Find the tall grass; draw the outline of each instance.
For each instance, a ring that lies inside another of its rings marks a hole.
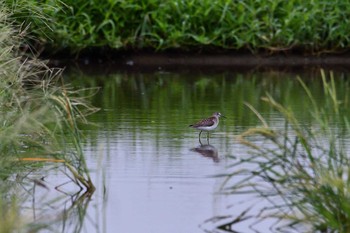
[[[11,9],[5,7],[4,1],[0,1],[0,100],[0,171],[0,192],[1,196],[0,205],[0,232],[10,232],[25,225],[21,220],[25,218],[20,213],[21,198],[16,190],[19,182],[22,186],[26,180],[18,178],[34,171],[39,171],[45,166],[45,162],[62,163],[75,184],[83,188],[91,195],[94,189],[81,147],[81,137],[77,123],[79,121],[86,122],[84,116],[94,110],[88,103],[83,101],[75,91],[69,89],[62,83],[61,70],[49,69],[44,62],[37,59],[34,54],[23,51],[23,36],[26,32],[21,30],[19,25],[15,24],[12,16]],[[27,178],[27,182],[34,182]]]
[[[149,48],[153,50],[180,49],[210,50],[215,49],[243,49],[255,52],[262,50],[275,51],[298,49],[304,50],[309,53],[320,53],[342,51],[349,48],[349,35],[348,26],[350,18],[350,2],[340,0],[330,2],[326,0],[305,1],[297,0],[286,1],[282,0],[252,1],[212,0],[166,1],[155,0],[129,1],[100,1],[96,0],[88,1],[79,0],[75,1],[70,0],[38,1],[31,0],[16,2],[26,10],[22,10],[16,15],[21,22],[25,20],[37,37],[41,38],[44,45],[59,50],[79,51],[85,48],[106,47],[117,49],[129,49],[136,50]],[[31,12],[43,12],[47,21],[38,20],[38,14]],[[9,5],[13,1],[7,1]]]
[[[231,193],[239,193],[244,192],[257,193],[261,197],[268,200],[272,207],[266,207],[265,212],[269,209],[268,215],[290,220],[292,225],[305,224],[312,226],[314,231],[325,232],[350,232],[350,207],[349,203],[350,197],[350,176],[349,139],[350,125],[347,118],[348,98],[348,92],[340,99],[337,92],[336,83],[333,76],[326,77],[325,73],[321,72],[324,90],[325,105],[319,106],[305,83],[300,80],[300,84],[307,94],[311,106],[310,112],[313,116],[312,124],[305,124],[297,118],[291,109],[283,106],[270,96],[266,96],[263,100],[280,113],[285,121],[284,129],[276,130],[267,123],[252,106],[248,105],[256,113],[263,123],[263,127],[248,130],[239,137],[239,141],[252,149],[251,154],[232,166],[237,170],[228,176],[232,177],[243,176],[241,180],[227,187],[227,191]],[[250,168],[245,168],[248,163]]]

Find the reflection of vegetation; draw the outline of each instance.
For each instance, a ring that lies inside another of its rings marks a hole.
[[[32,184],[26,185],[26,190],[21,196],[23,202],[32,203],[28,210],[31,214],[27,214],[26,218],[32,218],[31,224],[27,228],[33,232],[37,232],[41,230],[45,230],[45,232],[55,232],[59,229],[60,232],[81,232],[87,214],[86,211],[90,202],[92,193],[88,191],[77,191],[76,193],[72,193],[72,187],[68,187],[70,194],[66,193],[62,190],[64,185],[56,187],[55,192],[48,195],[51,187],[43,186],[46,182],[41,182],[44,184],[38,184],[38,182],[33,182]],[[30,175],[26,177],[22,179],[29,179]]]
[[[324,104],[320,105],[303,82],[301,84],[307,94],[313,121],[306,124],[296,117],[291,109],[283,106],[275,100],[272,96],[268,95],[264,99],[268,104],[279,112],[285,118],[285,128],[280,132],[275,130],[256,112],[264,124],[263,128],[250,129],[241,135],[240,141],[253,149],[252,154],[232,166],[236,171],[229,175],[231,182],[238,177],[244,177],[227,186],[227,191],[233,194],[238,193],[257,193],[271,203],[271,207],[264,206],[263,211],[268,218],[272,216],[291,220],[291,225],[306,224],[310,225],[316,230],[322,232],[350,232],[350,210],[350,160],[348,153],[350,126],[347,117],[349,100],[348,84],[340,88],[332,76],[328,81],[322,72]],[[336,91],[340,89],[346,90],[341,93]]]
[[[133,114],[134,110],[143,109],[136,114],[143,114],[142,119],[153,117],[157,122],[167,120],[175,120],[174,118],[166,119],[162,116],[173,114],[177,116],[179,120],[188,125],[189,116],[193,116],[194,120],[212,112],[219,111],[228,116],[227,120],[236,125],[246,126],[257,123],[255,116],[246,109],[243,103],[248,102],[257,107],[258,111],[263,113],[266,118],[273,114],[270,106],[266,104],[260,104],[260,98],[267,92],[280,102],[287,103],[294,110],[301,114],[304,119],[308,118],[308,112],[303,110],[308,108],[308,103],[304,100],[307,96],[301,89],[293,75],[285,73],[274,73],[242,74],[238,73],[206,74],[187,74],[167,73],[145,74],[129,74],[121,73],[106,75],[96,75],[92,76],[71,72],[69,76],[74,77],[70,81],[74,86],[101,87],[101,91],[91,99],[95,106],[100,106],[104,109],[118,109],[122,113],[118,116],[123,118],[124,113]],[[318,102],[323,106],[322,84],[317,77],[313,78],[304,79]],[[111,110],[92,116],[97,117],[111,119],[105,122],[113,122],[114,114]],[[148,122],[137,122],[139,126]],[[340,77],[338,81],[347,84]],[[340,88],[338,92],[344,92]]]
[[[17,228],[27,226],[26,216],[19,211],[24,204],[24,196],[20,195],[20,190],[26,190],[26,186],[33,184],[45,187],[45,183],[40,179],[20,179],[26,174],[36,171],[44,177],[48,173],[45,169],[48,163],[58,164],[69,170],[66,174],[79,186],[83,186],[91,195],[94,190],[80,145],[81,137],[77,124],[80,119],[84,122],[85,115],[95,109],[77,97],[76,93],[62,85],[61,70],[50,69],[41,61],[36,59],[33,55],[23,54],[20,49],[21,37],[24,33],[23,31],[20,36],[15,34],[16,25],[10,23],[13,19],[8,9],[4,8],[4,2],[0,0],[0,27],[1,31],[0,40],[0,139],[0,152],[1,156],[0,163],[0,191],[2,198],[0,202],[1,215],[0,232],[11,232]],[[17,220],[15,224],[13,218]]]

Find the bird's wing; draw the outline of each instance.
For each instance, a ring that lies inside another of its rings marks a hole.
[[[215,124],[214,118],[213,117],[209,117],[211,118],[204,119],[190,126],[195,127],[204,126],[209,127]]]

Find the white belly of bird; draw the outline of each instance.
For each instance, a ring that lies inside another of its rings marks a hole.
[[[218,120],[216,123],[211,126],[205,126],[197,127],[196,129],[204,131],[210,131],[216,129],[219,123]]]

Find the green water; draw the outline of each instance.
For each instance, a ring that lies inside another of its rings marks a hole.
[[[259,124],[258,118],[244,105],[245,101],[255,107],[262,115],[268,119],[274,120],[274,114],[268,105],[261,100],[268,92],[276,101],[291,108],[301,117],[307,121],[311,118],[306,110],[310,107],[307,96],[296,77],[301,76],[320,106],[325,104],[322,82],[319,72],[299,74],[295,73],[272,72],[248,73],[222,73],[218,74],[192,73],[185,73],[179,74],[175,73],[157,72],[155,73],[121,73],[101,75],[71,75],[69,79],[76,87],[101,87],[100,91],[91,99],[94,105],[99,107],[103,110],[90,118],[91,121],[102,123],[106,129],[115,129],[115,124],[122,125],[126,122],[133,132],[144,128],[151,132],[155,141],[161,136],[173,138],[187,138],[193,132],[186,126],[202,118],[209,116],[215,111],[219,111],[227,116],[217,131],[227,134],[236,134],[249,127]],[[338,94],[343,97],[349,89],[349,85],[344,74],[339,73],[337,79],[339,86]],[[347,104],[347,98],[343,104]]]
[[[80,125],[85,136],[84,151],[97,189],[90,203],[84,202],[85,218],[64,228],[59,220],[55,223],[62,232],[71,232],[81,225],[84,232],[142,232],[146,233],[177,232],[220,232],[215,227],[236,217],[249,206],[248,200],[254,200],[253,196],[246,195],[234,196],[220,194],[225,178],[213,176],[230,172],[229,165],[245,158],[249,150],[237,141],[237,135],[252,127],[260,126],[261,122],[244,103],[246,102],[254,106],[270,125],[277,129],[284,127],[282,118],[260,99],[268,93],[281,103],[293,109],[303,124],[311,124],[313,120],[308,111],[310,103],[297,78],[301,77],[310,89],[318,104],[326,104],[319,71],[296,73],[288,73],[279,71],[238,73],[232,72],[167,72],[163,71],[147,72],[119,72],[109,73],[99,69],[93,72],[70,69],[65,76],[66,83],[75,88],[86,88],[84,95],[94,94],[88,98],[100,111],[88,117],[92,125]],[[220,125],[211,135],[209,145],[200,145],[198,141],[198,132],[187,126],[218,111],[225,115],[227,119],[221,119]],[[343,97],[343,104],[348,104],[348,91],[350,86],[345,73],[335,73],[339,96]],[[252,232],[251,226],[257,219],[252,219],[233,226],[234,230],[241,232]],[[261,232],[270,232],[271,221],[266,220],[255,225],[255,229]],[[269,203],[259,202],[259,208],[267,207]],[[342,128],[335,121],[333,127]],[[220,222],[213,217],[222,217]]]

